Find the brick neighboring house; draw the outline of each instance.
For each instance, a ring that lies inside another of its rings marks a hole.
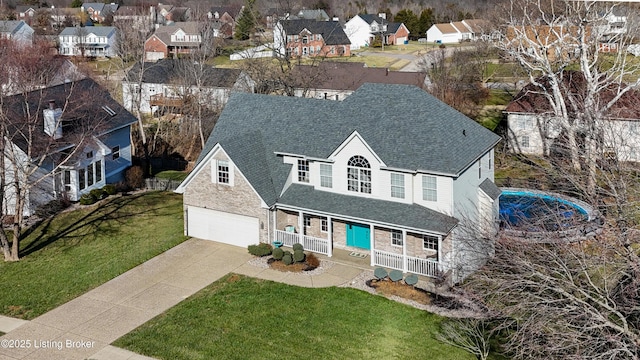
[[[301,242],[306,250],[332,256],[334,248],[368,254],[371,266],[381,266],[432,277],[448,273],[452,282],[457,282],[482,265],[493,252],[493,244],[481,240],[497,233],[498,199],[500,191],[494,184],[493,154],[500,137],[418,88],[405,85],[365,84],[344,101],[327,101],[304,98],[251,94],[234,94],[226,105],[193,170],[175,192],[183,194],[185,235],[245,247],[251,244],[281,242],[287,247]]]
[[[97,3],[90,2],[82,4],[81,11],[85,12],[93,22],[101,23],[104,22],[107,17],[114,15],[118,8],[118,4],[114,3],[107,4],[105,3]]]
[[[145,60],[150,61],[155,61],[163,58],[176,57],[181,54],[189,54],[192,50],[197,49],[201,46],[202,40],[202,36],[199,22],[176,22],[169,25],[160,26],[145,42],[144,46],[145,56]]]
[[[274,48],[277,56],[285,56],[298,57],[305,56],[314,57],[318,56],[323,57],[347,57],[351,56],[349,39],[338,22],[332,21],[321,21],[301,19],[299,20],[280,20],[274,29]]]
[[[293,70],[293,78],[298,79],[300,85],[294,91],[295,96],[320,99],[343,100],[359,88],[365,83],[396,84],[412,85],[421,88],[425,87],[426,73],[414,72],[392,71],[386,68],[372,68],[363,63],[358,63],[331,61],[327,61],[316,65],[298,65]]]
[[[120,24],[123,26],[129,26],[134,29],[142,31],[148,31],[152,28],[153,20],[152,12],[149,8],[141,6],[120,6],[113,15],[113,20],[115,24]]]
[[[408,40],[409,32],[408,28],[402,23],[392,22],[386,21],[386,14],[382,13],[377,15],[369,14],[360,14],[355,16],[345,24],[345,31],[351,42],[351,49],[353,50],[367,46],[371,46],[376,36],[384,38],[384,45],[395,45],[402,44]]]
[[[179,22],[186,22],[192,20],[192,12],[191,8],[187,7],[182,7],[171,5],[159,3],[157,4],[159,5],[151,7],[153,22],[158,25],[168,25],[172,23]]]
[[[242,6],[214,6],[207,12],[207,17],[210,21],[219,22],[219,36],[225,38],[232,38],[235,32],[236,22],[244,7]]]

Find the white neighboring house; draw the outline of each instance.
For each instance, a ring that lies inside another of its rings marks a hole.
[[[415,86],[366,83],[343,101],[328,101],[305,98],[251,94],[234,94],[225,107],[193,170],[175,192],[184,194],[185,233],[189,236],[245,247],[259,242],[270,243],[278,240],[288,247],[301,242],[306,250],[333,256],[333,248],[367,254],[371,264],[434,277],[448,272],[455,283],[480,266],[494,252],[491,240],[497,231],[498,199],[500,191],[494,183],[493,150],[501,138]]]
[[[189,60],[169,59],[162,59],[155,62],[136,63],[128,72],[122,83],[123,99],[124,107],[130,111],[136,110],[136,102],[140,101],[140,111],[147,114],[152,113],[161,108],[180,108],[186,98],[197,91],[192,81],[185,81],[180,63]],[[213,107],[225,104],[232,92],[253,92],[254,82],[239,69],[218,68],[209,66],[204,69],[203,83],[205,94],[204,99]],[[142,79],[140,88],[138,80]],[[142,77],[139,75],[142,70]],[[139,97],[134,94],[139,93]]]
[[[59,35],[59,54],[67,56],[77,56],[106,57],[111,57],[116,55],[115,47],[116,37],[116,28],[108,26],[89,26],[87,27],[66,27]]]
[[[24,21],[20,20],[18,21],[15,20],[11,21],[0,21],[0,39],[8,39],[24,45],[28,45],[33,43],[33,38],[34,30]]]
[[[459,43],[465,41],[475,41],[480,39],[489,32],[488,23],[483,20],[463,20],[458,22],[442,23],[434,24],[426,31],[427,42],[432,43],[444,44]]]
[[[548,100],[544,94],[545,90],[530,83],[522,89],[504,111],[507,115],[507,139],[510,151],[518,153],[541,156],[547,156],[557,151],[562,152],[566,147],[563,141],[563,130]],[[640,105],[640,91],[632,90],[625,93],[612,107],[600,123],[596,127],[600,132],[604,142],[604,151],[623,161],[640,161]],[[566,71],[563,80],[565,86],[574,89],[579,93],[581,84],[585,85],[581,72],[573,71]],[[612,99],[615,93],[605,90],[600,93],[601,100],[607,102]],[[544,78],[537,78],[537,83],[544,87],[548,80]],[[574,114],[569,115],[575,118]]]
[[[358,14],[345,23],[345,32],[351,42],[351,50],[356,50],[362,47],[368,46],[371,44],[373,37],[372,33],[380,31],[380,28],[385,29],[384,19],[380,15],[364,14]]]

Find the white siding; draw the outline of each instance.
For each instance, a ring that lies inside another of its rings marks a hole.
[[[351,50],[359,49],[361,47],[368,46],[370,38],[370,27],[360,16],[356,16],[351,19],[345,24],[345,32],[349,39],[351,43]]]

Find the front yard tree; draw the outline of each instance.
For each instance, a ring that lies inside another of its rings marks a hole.
[[[238,40],[246,40],[250,38],[254,31],[257,24],[257,19],[256,13],[254,8],[255,0],[246,0],[245,5],[237,21],[234,37]]]

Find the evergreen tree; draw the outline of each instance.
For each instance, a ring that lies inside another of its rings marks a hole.
[[[254,30],[256,23],[256,19],[254,13],[254,8],[255,0],[246,0],[244,8],[239,18],[237,23],[234,37],[238,40],[245,40],[249,39]]]

